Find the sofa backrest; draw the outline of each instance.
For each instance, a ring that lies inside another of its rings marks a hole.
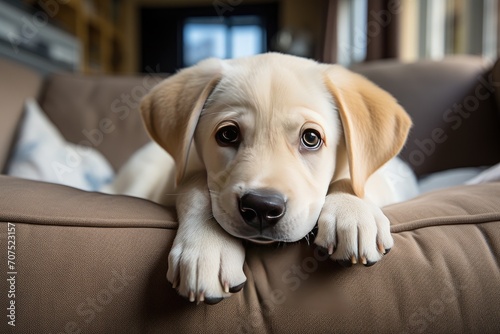
[[[495,97],[500,75],[490,76],[492,66],[479,57],[451,57],[439,62],[425,61],[408,64],[395,61],[379,61],[356,65],[353,70],[364,75],[394,95],[412,117],[414,125],[401,155],[419,175],[451,168],[487,165],[492,165],[500,161],[500,119]],[[140,100],[145,93],[162,79],[154,74],[141,77],[88,76],[73,74],[56,74],[46,78],[39,99],[42,108],[69,141],[94,147],[106,156],[114,168],[118,169],[135,151],[149,140],[142,123],[138,110]],[[5,164],[23,108],[25,97],[36,97],[43,79],[35,72],[9,61],[0,59],[0,99],[2,106],[0,117],[0,167]]]
[[[139,113],[139,106],[141,98],[161,79],[153,75],[141,77],[86,76],[77,74],[56,74],[47,78],[39,100],[42,108],[68,141],[96,148],[106,157],[114,168],[118,169],[132,154],[149,140]]]
[[[353,66],[353,70],[364,75],[392,94],[412,117],[414,124],[407,142],[400,156],[408,162],[417,174],[421,175],[447,169],[474,166],[492,165],[500,161],[500,120],[495,98],[495,94],[500,95],[500,82],[496,83],[491,74],[491,65],[479,57],[469,56],[446,57],[443,61],[423,61],[407,64],[391,60],[371,62]]]
[[[0,57],[0,172],[2,172],[9,156],[19,122],[21,118],[25,99],[29,97],[36,97],[39,91],[42,81],[42,77],[35,71],[25,66]]]

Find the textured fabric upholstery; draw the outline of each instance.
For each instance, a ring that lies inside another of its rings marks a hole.
[[[66,187],[0,176],[0,228],[2,235],[6,235],[8,222],[15,223],[16,247],[16,333],[78,332],[87,333],[359,333],[420,333],[498,333],[500,329],[500,273],[498,265],[500,250],[500,183],[455,188],[425,195],[408,202],[390,206],[384,209],[392,224],[395,247],[376,265],[368,268],[358,265],[351,268],[343,268],[327,259],[318,249],[304,241],[295,244],[263,247],[247,245],[245,270],[248,280],[243,291],[214,306],[191,304],[177,295],[165,278],[168,251],[172,244],[177,227],[174,211],[140,199],[85,192]],[[1,253],[1,270],[6,273],[7,254],[6,250]],[[11,332],[5,320],[0,323],[1,333]],[[5,279],[0,282],[1,291],[9,290]]]

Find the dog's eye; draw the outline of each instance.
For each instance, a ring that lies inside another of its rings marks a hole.
[[[302,134],[301,138],[301,142],[304,147],[309,150],[315,150],[319,148],[322,144],[322,141],[321,136],[318,131],[317,131],[313,129],[306,129]]]
[[[229,124],[219,128],[215,135],[216,139],[216,140],[220,146],[235,146],[239,144],[240,140],[240,134],[238,126],[234,124]]]

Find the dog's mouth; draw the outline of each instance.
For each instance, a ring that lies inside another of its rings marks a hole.
[[[245,239],[254,243],[259,244],[266,245],[278,242],[278,241],[271,239],[263,237],[258,237],[254,238],[247,238]]]
[[[248,237],[244,238],[244,239],[256,244],[267,245],[269,245],[275,243],[284,242],[288,242],[286,241],[273,239],[273,238],[263,236],[260,236],[256,237],[251,237],[253,238]],[[314,242],[315,238],[317,234],[318,228],[317,223],[310,232],[306,234],[303,238],[300,239],[305,240],[309,243],[310,242]]]

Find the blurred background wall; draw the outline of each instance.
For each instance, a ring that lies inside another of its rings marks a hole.
[[[0,0],[0,56],[16,59],[46,72],[65,70],[104,74],[130,74],[144,72],[171,72],[211,56],[230,58],[270,51],[278,51],[311,58],[325,62],[335,62],[348,66],[354,63],[391,58],[409,61],[420,59],[439,59],[452,54],[473,54],[494,60],[498,56],[499,36],[499,0]]]

